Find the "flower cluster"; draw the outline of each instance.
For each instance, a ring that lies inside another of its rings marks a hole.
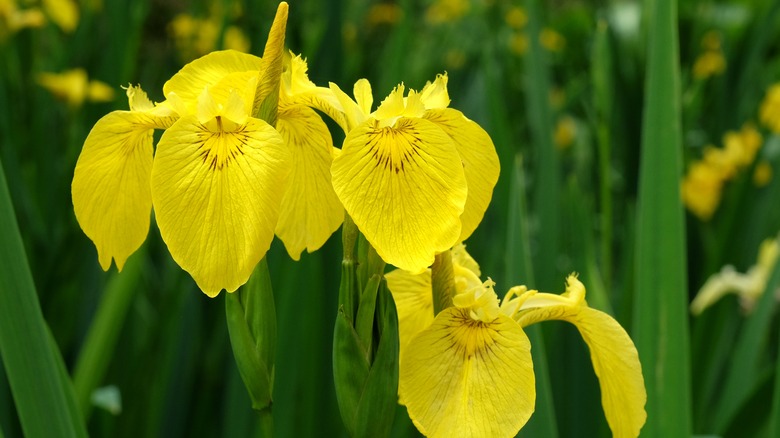
[[[160,233],[175,261],[193,277],[205,294],[216,296],[223,288],[230,292],[244,284],[277,235],[292,258],[297,260],[303,250],[314,251],[342,224],[345,210],[385,262],[419,273],[432,264],[435,255],[466,239],[475,230],[489,204],[499,171],[498,157],[488,133],[457,110],[448,107],[447,76],[442,74],[418,92],[399,85],[374,112],[371,85],[363,79],[354,86],[354,100],[333,83],[328,88],[315,86],[307,77],[305,61],[299,56],[283,53],[283,30],[272,28],[269,44],[277,40],[277,47],[262,58],[230,50],[210,53],[186,65],[163,86],[164,102],[154,105],[139,86],[127,87],[130,111],[114,111],[98,121],[87,138],[77,164],[72,185],[74,207],[80,226],[96,245],[101,266],[108,270],[113,259],[119,267],[145,241],[153,208]],[[341,148],[334,148],[329,130],[315,109],[325,113],[344,129],[346,137]],[[165,130],[154,151],[152,132],[156,129]]]
[[[702,159],[692,163],[682,183],[682,195],[683,201],[688,209],[701,220],[706,221],[710,219],[719,205],[723,188],[726,182],[731,180],[736,176],[737,172],[750,166],[753,162],[763,142],[762,136],[752,124],[745,124],[740,131],[728,131],[723,138],[724,148],[709,146],[705,148]]]

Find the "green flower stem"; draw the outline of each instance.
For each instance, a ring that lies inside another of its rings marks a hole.
[[[58,365],[62,360],[57,349],[53,347],[40,306],[7,186],[4,171],[0,162],[0,351],[16,406],[24,435],[31,438],[44,437],[86,437],[86,428],[79,414],[73,407],[74,396],[70,382],[66,380]]]
[[[434,262],[431,268],[432,274],[431,273],[433,299],[434,315],[438,315],[443,310],[452,306],[452,299],[455,294],[455,289],[454,276],[451,255],[449,250],[435,256]]]
[[[73,382],[79,407],[86,422],[89,418],[92,410],[91,394],[100,384],[110,362],[120,333],[129,309],[135,295],[142,270],[142,261],[144,257],[144,250],[137,252],[128,259],[122,272],[113,274],[106,288],[75,365],[73,376]]]
[[[261,428],[267,436],[273,436],[273,420],[271,416],[276,340],[276,318],[273,294],[267,262],[264,258],[255,269],[247,284],[236,292],[226,294],[226,315],[231,344],[241,377],[249,393],[253,409],[259,411]]]

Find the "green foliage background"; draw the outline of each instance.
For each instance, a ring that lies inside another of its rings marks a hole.
[[[708,223],[686,214],[682,229],[669,232],[662,221],[637,233],[652,211],[683,215],[674,180],[708,143],[719,144],[724,133],[756,119],[767,86],[780,80],[780,4],[772,0],[674,1],[427,1],[291,0],[286,46],[308,58],[310,78],[320,86],[333,81],[346,91],[363,76],[371,82],[377,103],[400,81],[415,89],[447,70],[452,105],[485,128],[495,142],[503,170],[483,223],[466,244],[485,274],[498,281],[497,292],[516,284],[561,293],[567,273],[577,271],[587,288],[590,305],[611,313],[635,337],[647,375],[658,363],[646,363],[644,347],[659,339],[685,354],[658,358],[668,370],[684,370],[681,384],[669,387],[669,376],[653,376],[650,400],[658,393],[691,404],[680,406],[690,423],[664,435],[717,434],[728,436],[768,436],[780,417],[780,385],[776,384],[779,336],[773,294],[765,294],[752,314],[745,316],[731,296],[695,319],[683,307],[708,277],[727,263],[744,272],[755,260],[759,243],[780,231],[780,139],[765,130],[760,158],[770,163],[776,176],[766,187],[755,187],[748,171],[727,185],[719,211]],[[241,28],[251,40],[251,53],[260,54],[277,4],[272,1],[218,1],[105,0],[99,9],[82,4],[79,27],[70,35],[51,25],[7,35],[0,43],[0,158],[14,210],[3,206],[2,234],[22,239],[27,260],[4,243],[0,295],[25,294],[11,276],[29,267],[42,312],[57,349],[74,381],[75,397],[91,436],[252,436],[258,425],[232,355],[225,322],[224,298],[208,299],[170,257],[153,222],[146,242],[121,273],[101,271],[93,245],[79,228],[72,210],[70,183],[81,146],[94,122],[111,110],[128,108],[119,88],[114,102],[69,106],[38,85],[35,75],[78,67],[111,86],[140,83],[154,101],[163,100],[162,84],[188,61],[174,43],[168,23],[183,12]],[[273,411],[277,436],[345,436],[333,389],[331,349],[341,262],[340,231],[321,249],[294,263],[277,240],[267,256],[277,309],[278,333]],[[553,436],[609,436],[587,348],[572,327],[551,322],[531,332],[539,392],[536,414],[520,435]],[[704,33],[715,30],[721,37],[727,67],[723,73],[702,81],[691,74]],[[22,436],[21,410],[11,393],[8,374],[0,366],[0,436]],[[115,385],[121,394],[121,414],[91,405],[92,388]],[[562,150],[553,144],[553,129],[564,115],[577,126],[573,144]],[[553,28],[565,38],[564,48],[550,52],[533,37],[543,28]],[[402,407],[398,408],[392,436],[417,436]],[[462,4],[467,9],[438,21],[432,8]],[[512,27],[505,17],[516,6],[529,18],[523,26]],[[23,352],[34,329],[13,333]],[[655,12],[663,6],[676,10],[664,25]],[[665,152],[649,163],[639,146]],[[653,407],[645,430],[660,430]],[[657,53],[650,57],[651,39],[665,37]],[[511,45],[525,34],[527,48],[517,52]],[[681,284],[680,290],[658,290],[656,284]],[[1,317],[10,319],[18,309],[7,306]],[[680,314],[671,326],[659,315]],[[774,275],[767,289],[774,291],[780,280]],[[43,343],[48,341],[46,328],[37,327]],[[30,403],[46,395],[27,393]],[[343,138],[333,124],[335,144]],[[679,105],[662,96],[675,95]]]

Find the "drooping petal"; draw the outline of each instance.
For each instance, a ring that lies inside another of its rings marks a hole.
[[[495,147],[489,135],[476,123],[468,119],[459,111],[450,108],[428,110],[423,117],[433,122],[452,138],[463,162],[464,171],[468,187],[468,197],[464,211],[461,217],[462,229],[459,241],[466,240],[478,226],[482,219],[492,197],[493,189],[497,183],[500,171],[500,166]]]
[[[313,110],[302,105],[280,107],[276,127],[283,138],[290,153],[290,172],[281,206],[281,212],[275,233],[283,242],[290,256],[295,260],[299,260],[301,252],[305,249],[312,252],[320,248],[341,224],[344,217],[344,210],[332,187],[330,169],[333,158],[333,146],[329,130],[318,114]]]
[[[433,123],[423,119],[399,118],[394,126],[380,127],[378,121],[370,119],[350,132],[345,139],[341,155],[334,160],[332,170],[334,190],[357,226],[386,262],[414,273],[419,273],[432,264],[435,254],[451,248],[461,234],[460,217],[468,194],[460,158],[451,139]]]
[[[535,382],[528,338],[516,322],[503,315],[488,323],[472,320],[463,309],[449,308],[439,314],[431,326],[412,340],[400,364],[399,375],[399,389],[401,400],[406,404],[410,417],[421,432],[428,437],[513,437],[527,421],[534,410],[535,396]]]
[[[193,115],[181,119],[165,132],[159,143],[152,170],[152,196],[160,232],[174,260],[194,278],[200,288],[209,296],[215,296],[224,288],[230,293],[246,282],[256,264],[262,259],[271,243],[277,221],[287,170],[286,165],[287,153],[280,135],[264,121],[249,118],[245,125],[238,125],[234,131],[213,132],[200,124]]]
[[[195,105],[203,89],[207,86],[213,86],[220,82],[224,77],[231,73],[247,72],[252,71],[258,72],[261,68],[261,58],[233,50],[225,50],[210,53],[187,64],[169,80],[163,86],[164,94],[167,98],[172,91],[188,105]]]
[[[153,151],[152,152],[154,119],[144,113],[127,111],[114,111],[101,118],[89,133],[77,162],[72,183],[72,196],[75,214],[82,229],[96,246],[101,267],[108,271],[113,258],[120,272],[126,260],[145,240],[149,227],[152,204],[149,185]]]
[[[531,296],[523,304],[523,309],[517,316],[518,323],[524,327],[533,323],[548,320],[563,320],[575,325],[589,348],[594,369],[599,381],[602,397],[602,404],[606,418],[615,438],[637,437],[646,419],[645,404],[647,399],[641,366],[636,348],[625,330],[608,314],[588,307],[584,300],[585,288],[575,277],[569,277],[566,294],[560,295],[542,293]]]
[[[397,269],[385,274],[387,284],[395,302],[398,317],[399,335],[399,357],[403,357],[407,346],[416,335],[430,326],[434,319],[432,293],[431,270],[429,269],[420,274],[412,274],[406,271]]]

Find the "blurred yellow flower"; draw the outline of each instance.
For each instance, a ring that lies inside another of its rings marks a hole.
[[[416,276],[401,270],[392,271],[386,277],[398,310],[400,342],[399,402],[405,405],[415,426],[427,437],[472,436],[476,437],[513,436],[521,429],[533,413],[535,401],[535,380],[530,352],[530,342],[522,328],[535,323],[550,320],[563,320],[574,324],[590,349],[594,368],[600,384],[605,415],[614,436],[636,437],[645,421],[646,392],[637,351],[624,329],[611,316],[587,306],[584,285],[573,275],[568,277],[566,291],[563,295],[542,293],[520,286],[512,287],[501,302],[493,289],[494,281],[481,282],[479,267],[460,245],[452,250],[452,261],[456,291],[450,307],[433,316],[431,275],[429,270]]]
[[[735,176],[738,171],[746,168],[752,164],[763,141],[762,136],[751,123],[745,123],[740,131],[728,131],[723,138],[724,148],[718,148],[708,145],[704,150],[703,159],[692,164],[682,182],[682,196],[685,206],[702,221],[706,221],[710,219],[719,205],[724,184]]]
[[[435,0],[427,9],[425,13],[425,20],[430,24],[438,24],[455,22],[460,19],[468,13],[471,6],[469,0]]]
[[[745,274],[738,273],[732,265],[725,266],[717,273],[710,276],[698,292],[690,306],[691,313],[697,316],[724,296],[730,293],[736,294],[744,311],[749,312],[753,309],[757,300],[765,291],[769,277],[776,264],[780,250],[778,243],[778,238],[764,240],[759,249],[758,259],[756,264],[749,268]]]
[[[687,209],[703,221],[707,221],[712,217],[720,202],[722,189],[724,182],[722,172],[704,162],[696,162],[692,164],[682,182],[682,199]]]
[[[0,42],[7,36],[25,28],[37,28],[43,26],[46,20],[40,9],[34,8],[19,9],[17,3],[13,0],[0,0]]]
[[[79,21],[79,11],[78,6],[73,0],[43,0],[42,3],[45,11],[50,20],[56,24],[62,31],[69,33],[73,32],[77,26]]]
[[[570,147],[576,137],[577,128],[576,123],[572,117],[568,116],[562,116],[557,122],[554,133],[554,142],[558,149],[564,150]]]
[[[761,104],[759,111],[760,120],[764,125],[766,127],[776,134],[780,133],[780,83],[778,83],[773,85],[768,89],[765,97]]]
[[[544,27],[539,36],[541,45],[548,50],[552,52],[560,52],[565,48],[566,42],[565,38],[560,33],[553,29]]]
[[[81,106],[85,100],[93,102],[106,102],[114,100],[114,89],[101,81],[93,80],[89,81],[85,69],[77,68],[60,73],[40,73],[37,77],[38,84],[49,91],[56,97],[63,100],[73,107]]]
[[[701,47],[706,50],[713,51],[720,51],[722,43],[720,35],[717,31],[711,30],[704,34],[701,41]]]
[[[457,70],[462,68],[465,64],[467,60],[466,54],[462,50],[458,49],[450,49],[445,53],[444,61],[448,69]]]
[[[403,11],[399,5],[394,3],[375,3],[369,10],[366,19],[367,24],[372,27],[380,26],[384,24],[389,25],[393,25],[399,22],[403,16]]]
[[[708,50],[700,54],[694,63],[693,74],[696,79],[705,79],[713,76],[722,74],[725,70],[726,66],[726,62],[725,58],[721,52]]]
[[[765,160],[761,160],[756,166],[753,175],[753,182],[756,187],[763,187],[767,185],[771,182],[773,175],[773,169],[770,163]]]
[[[242,29],[236,26],[228,26],[225,30],[223,37],[223,49],[234,50],[245,53],[249,53],[251,48],[251,42]]]
[[[509,45],[510,51],[516,55],[524,55],[527,51],[529,46],[529,42],[528,37],[525,33],[516,33],[509,39]]]
[[[528,17],[524,9],[518,6],[512,6],[507,12],[505,16],[505,20],[507,24],[511,27],[515,29],[520,29],[524,27],[527,23]]]

